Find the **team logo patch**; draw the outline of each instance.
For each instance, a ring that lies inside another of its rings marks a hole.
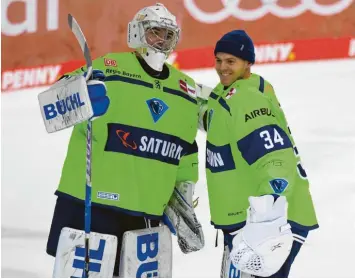
[[[105,66],[109,66],[116,67],[117,65],[117,64],[116,60],[112,59],[104,58],[104,64]]]
[[[151,114],[155,123],[163,116],[168,109],[169,108],[165,103],[165,102],[161,100],[156,98],[153,98],[146,101],[147,104]]]
[[[269,183],[273,190],[276,194],[280,194],[283,193],[289,184],[289,183],[286,179],[280,178],[276,178],[278,179],[274,179],[270,181],[269,182]]]

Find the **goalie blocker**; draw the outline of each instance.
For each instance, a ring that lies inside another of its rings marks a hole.
[[[122,240],[125,232],[143,229],[146,229],[148,235],[152,231],[157,232],[160,220],[147,219],[146,217],[129,215],[122,212],[110,210],[100,206],[92,205],[92,216],[91,231],[96,233],[103,234],[112,235],[117,237],[117,247],[116,258],[114,262],[114,276],[118,276],[123,274],[124,270],[119,270],[122,246]],[[47,244],[47,254],[55,257],[57,252],[58,243],[62,229],[66,227],[78,230],[84,230],[84,203],[73,199],[60,196],[57,199],[51,226]],[[161,270],[147,270],[156,266],[156,264],[146,265],[139,270],[140,264],[136,268],[143,276],[150,272],[153,273]],[[159,242],[170,239],[170,232],[165,226],[160,228],[163,233],[159,235]],[[140,254],[142,265],[148,262],[152,262],[150,258],[154,256],[153,254],[158,251],[153,249],[149,255]],[[159,255],[166,252],[171,244],[171,239],[169,243],[165,243],[164,247],[160,246]],[[128,256],[132,258],[132,254],[126,245],[126,253],[121,255],[127,258]],[[144,240],[149,241],[152,239],[143,237],[140,241],[143,245]],[[151,230],[147,229],[149,225],[153,228]],[[127,239],[132,239],[132,233],[129,238],[125,237]],[[131,277],[137,277],[136,274],[130,276]],[[89,249],[97,249],[94,246]],[[133,235],[138,235],[134,231]],[[138,255],[141,251],[136,251]],[[171,269],[166,272],[172,272]]]

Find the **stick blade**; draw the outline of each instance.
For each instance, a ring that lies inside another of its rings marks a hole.
[[[74,17],[70,14],[68,14],[68,24],[71,30],[75,36],[80,46],[86,61],[88,74],[87,73],[86,80],[89,80],[91,76],[92,72],[92,60],[89,48],[85,37],[78,23]]]

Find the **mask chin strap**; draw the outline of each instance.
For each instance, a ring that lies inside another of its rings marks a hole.
[[[155,70],[161,72],[163,68],[163,66],[168,56],[164,53],[160,52],[157,52],[151,49],[147,48],[147,50],[145,53],[141,53],[142,58],[143,58],[150,67]]]

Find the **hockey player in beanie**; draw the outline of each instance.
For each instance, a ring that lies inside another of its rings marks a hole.
[[[216,44],[214,52],[215,56],[215,68],[221,81],[211,91],[201,104],[199,114],[200,127],[204,127],[207,133],[206,152],[206,173],[211,219],[211,224],[217,229],[222,229],[224,236],[224,249],[222,261],[221,277],[230,278],[232,273],[238,277],[270,277],[283,278],[288,277],[292,265],[309,231],[318,228],[317,220],[309,188],[309,184],[306,173],[300,164],[299,154],[293,151],[295,144],[283,112],[271,84],[259,75],[251,72],[251,67],[255,61],[254,43],[244,30],[234,30],[224,35]]]
[[[238,79],[250,77],[250,69],[251,65],[255,63],[255,52],[254,45],[251,39],[248,35],[244,30],[234,30],[230,32],[225,34],[217,43],[214,52],[216,59],[216,63],[215,67],[218,74],[220,78],[221,82],[224,86],[228,86]]]
[[[226,34],[217,42],[214,53],[215,54],[218,52],[223,52],[228,53],[245,60],[250,62],[250,63],[254,64],[255,60],[255,50],[254,45],[251,39],[245,31],[241,30],[235,30]]]

